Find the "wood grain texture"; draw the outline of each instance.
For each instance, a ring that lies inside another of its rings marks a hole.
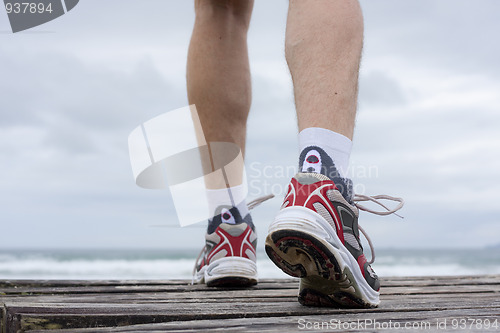
[[[479,320],[497,320],[500,332],[500,276],[454,276],[450,277],[398,277],[382,279],[381,304],[378,308],[359,310],[303,307],[297,301],[298,279],[263,280],[256,286],[243,289],[230,289],[210,288],[203,285],[191,285],[185,280],[163,281],[0,281],[0,322],[1,332],[46,332],[50,330],[61,332],[180,332],[219,331],[223,328],[230,332],[286,332],[301,331],[301,325],[323,325],[324,331],[367,331],[366,327],[353,327],[348,330],[328,326],[333,321],[337,323],[363,322],[380,324],[368,331],[396,331],[383,325],[429,322],[431,327],[425,331],[459,331],[451,326],[453,320],[467,319],[467,329],[461,331],[498,331],[477,326]],[[444,322],[448,325],[438,330],[435,324]]]

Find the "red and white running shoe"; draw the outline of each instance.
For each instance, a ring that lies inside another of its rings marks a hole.
[[[255,285],[258,281],[257,277],[256,254],[257,235],[250,214],[242,217],[239,211],[236,207],[220,208],[220,213],[210,220],[205,237],[205,245],[197,259],[193,273],[193,283],[205,283],[209,286],[217,286],[221,287],[230,286],[248,286]],[[273,197],[273,194],[265,197],[259,198],[249,203],[247,208],[252,209],[264,201]]]
[[[272,261],[289,276],[300,277],[299,303],[310,306],[351,307],[365,308],[376,307],[379,303],[379,279],[371,267],[364,255],[359,236],[359,230],[363,231],[358,225],[359,208],[381,215],[393,213],[402,207],[403,199],[386,196],[355,196],[354,201],[373,201],[383,206],[388,212],[375,212],[357,204],[351,204],[345,200],[332,180],[326,176],[318,173],[298,173],[291,181],[281,209],[270,226],[265,245],[266,252]],[[399,206],[391,211],[376,199],[386,199],[400,201]]]

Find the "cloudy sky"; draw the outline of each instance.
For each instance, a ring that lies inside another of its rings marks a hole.
[[[139,247],[143,248],[202,247],[204,230],[200,227],[179,228],[169,191],[143,190],[134,184],[128,156],[127,136],[137,125],[157,115],[186,105],[185,68],[187,49],[194,18],[192,1],[85,0],[67,14],[45,25],[12,35],[5,10],[0,9],[0,248],[122,248]],[[350,170],[358,191],[367,194],[389,194],[405,198],[404,218],[374,216],[362,213],[361,222],[378,247],[479,247],[500,243],[500,206],[496,201],[500,196],[500,41],[498,37],[500,1],[363,0],[362,5],[365,18],[365,42],[360,79],[359,110]],[[269,224],[281,203],[284,188],[293,174],[298,155],[292,89],[283,51],[287,4],[285,0],[256,0],[249,36],[249,46],[254,85],[246,161],[251,197],[273,192],[277,197],[256,209],[253,215],[262,244]]]

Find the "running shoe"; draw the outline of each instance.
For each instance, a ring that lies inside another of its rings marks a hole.
[[[250,214],[242,217],[239,211],[236,207],[222,206],[217,209],[217,215],[212,218],[209,222],[205,239],[205,245],[197,258],[193,273],[193,279],[192,283],[205,283],[209,286],[222,287],[238,286],[242,287],[254,285],[258,283],[256,261],[256,253],[257,235]],[[270,195],[254,200],[248,204],[249,211],[264,201],[274,197]]]
[[[359,209],[382,215],[393,213],[402,207],[403,199],[386,196],[354,196],[350,201],[346,200],[332,179],[320,173],[312,172],[299,172],[291,181],[281,209],[270,226],[265,245],[266,253],[273,262],[288,275],[301,278],[298,300],[302,305],[315,306],[369,308],[378,306],[380,284],[377,276],[370,265],[374,258],[372,249],[372,260],[368,261],[363,253],[359,232],[363,231],[358,225]],[[387,212],[377,212],[353,202],[372,200],[386,208]],[[380,203],[377,199],[386,199],[400,201],[399,206],[392,210]],[[344,178],[343,186],[353,187]]]

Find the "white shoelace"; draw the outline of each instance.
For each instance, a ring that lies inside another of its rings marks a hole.
[[[404,218],[402,216],[396,213],[399,210],[404,206],[404,201],[402,198],[394,197],[386,195],[379,195],[371,196],[356,194],[353,199],[354,204],[358,209],[377,215],[383,216],[393,214],[401,218]],[[273,193],[260,197],[256,198],[247,204],[249,210],[251,210],[258,206],[264,202],[274,197]],[[375,254],[374,247],[371,240],[363,228],[358,224],[358,229],[360,230],[367,240],[370,248],[371,254],[371,258],[368,262],[368,264],[372,264],[375,259]],[[378,211],[370,209],[358,203],[367,201],[371,201],[379,205],[385,209],[385,211]],[[193,273],[192,284],[194,284],[194,275],[200,258],[206,249],[206,244],[200,252],[196,259],[195,263],[195,267],[193,269]],[[385,205],[379,200],[387,200],[394,201],[399,203],[395,208],[391,209]]]
[[[262,196],[255,199],[251,201],[247,204],[248,209],[251,210],[258,206],[264,202],[274,197],[274,194],[270,194],[268,195]]]
[[[383,216],[393,214],[401,218],[404,218],[401,216],[395,212],[399,210],[404,206],[404,200],[401,198],[393,197],[386,195],[378,195],[372,196],[362,195],[356,194],[353,199],[354,204],[358,209],[374,214]],[[368,264],[372,264],[375,259],[375,253],[373,245],[369,237],[362,227],[358,223],[358,228],[363,234],[367,240],[370,247],[371,254],[371,258]],[[386,209],[386,211],[376,211],[368,208],[358,203],[359,202],[364,202],[366,201],[370,201],[375,203]],[[395,208],[391,209],[386,206],[378,200],[389,200],[394,201],[399,203]]]

